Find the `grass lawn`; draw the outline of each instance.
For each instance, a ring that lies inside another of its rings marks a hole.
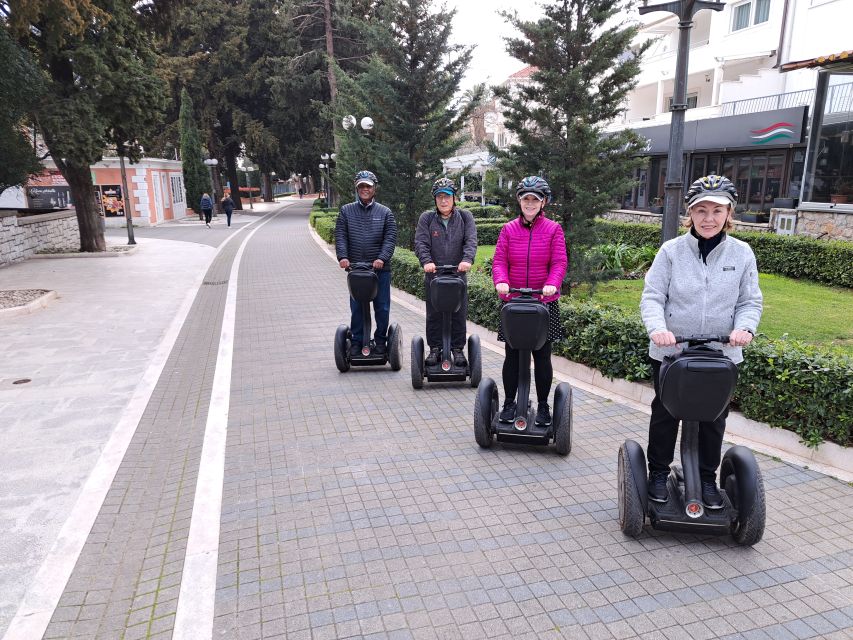
[[[764,298],[764,309],[758,330],[772,338],[777,338],[786,333],[792,338],[813,344],[836,346],[853,355],[853,290],[831,287],[771,274],[759,274],[760,285]],[[594,296],[595,301],[611,303],[630,310],[637,310],[643,286],[643,280],[628,281],[624,280],[608,282],[598,286]],[[578,297],[588,297],[590,292],[586,289],[577,291]]]
[[[476,267],[482,266],[483,262],[487,259],[492,257],[494,253],[495,249],[495,245],[482,245],[478,246],[474,264],[475,268]]]

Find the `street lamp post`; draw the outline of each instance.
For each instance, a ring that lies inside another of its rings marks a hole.
[[[218,160],[214,158],[209,159],[205,159],[204,164],[208,167],[210,176],[211,184],[212,198],[214,207],[214,211],[218,214],[218,199],[216,193],[216,184],[214,178],[214,172],[215,168],[218,164]],[[204,220],[203,214],[200,210],[200,220]]]
[[[675,238],[677,234],[683,184],[683,144],[687,86],[690,32],[693,26],[693,16],[699,11],[706,9],[722,12],[725,4],[719,0],[674,0],[650,6],[647,0],[643,0],[644,5],[638,9],[640,15],[660,11],[672,13],[678,16],[679,41],[678,45],[671,112],[670,138],[666,172],[665,190],[666,194],[662,225],[662,242]]]

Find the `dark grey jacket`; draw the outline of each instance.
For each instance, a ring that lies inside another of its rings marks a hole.
[[[451,264],[457,265],[464,260],[473,264],[477,247],[477,235],[475,222],[470,210],[455,208],[448,221],[447,229],[442,223],[438,212],[434,209],[423,212],[420,216],[415,235],[414,250],[422,266],[430,262],[439,265]]]
[[[378,258],[384,262],[383,270],[390,270],[397,237],[397,225],[393,214],[389,208],[374,201],[366,206],[359,201],[342,205],[336,222],[335,235],[336,253],[338,260],[347,259],[351,262],[372,262]]]

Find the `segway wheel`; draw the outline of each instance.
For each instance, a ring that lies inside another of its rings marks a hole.
[[[475,335],[471,335],[468,339],[468,357],[470,372],[470,386],[474,388],[478,387],[481,381],[482,375],[482,364],[480,342],[479,336]]]
[[[474,433],[477,444],[483,448],[490,448],[493,442],[492,423],[498,408],[498,392],[495,382],[490,378],[484,378],[479,386],[474,407]]]
[[[388,360],[393,371],[399,371],[402,366],[402,332],[397,322],[390,325],[387,336]]]
[[[340,325],[336,331],[334,346],[334,353],[336,366],[340,372],[346,372],[350,369],[350,365],[348,349],[349,327],[345,325]]]
[[[618,516],[620,528],[624,534],[635,538],[639,536],[642,531],[645,519],[644,506],[640,496],[645,494],[646,490],[645,475],[637,478],[636,468],[645,469],[645,456],[642,449],[637,443],[629,440],[622,444],[619,450],[617,479],[618,493]]]
[[[424,371],[424,342],[422,336],[413,336],[411,344],[411,353],[410,364],[412,383],[413,389],[420,389],[423,387]]]
[[[554,413],[553,417],[555,428],[554,439],[556,452],[561,456],[565,456],[570,453],[572,446],[572,390],[570,384],[563,382],[557,385],[554,395]]]
[[[760,469],[752,451],[742,446],[733,446],[725,454],[722,461],[720,475],[721,484],[737,514],[731,525],[731,535],[739,545],[752,546],[762,539],[765,527],[766,509],[764,484]]]

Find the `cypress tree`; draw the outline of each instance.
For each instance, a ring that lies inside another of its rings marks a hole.
[[[543,175],[553,189],[554,201],[548,208],[551,216],[562,223],[570,246],[570,268],[568,282],[592,278],[585,267],[583,249],[595,242],[592,219],[610,210],[619,197],[632,187],[634,169],[644,162],[639,156],[646,142],[632,130],[606,135],[602,127],[623,112],[626,94],[636,85],[641,55],[647,47],[629,48],[638,28],[624,21],[615,23],[612,19],[625,9],[622,0],[553,0],[543,6],[545,16],[535,21],[521,20],[515,12],[502,14],[521,32],[521,37],[506,39],[509,54],[536,68],[529,83],[514,90],[508,86],[495,87],[495,95],[503,102],[506,126],[518,139],[505,150],[494,149],[501,172],[515,182],[527,175]]]
[[[201,197],[204,192],[211,193],[211,186],[208,171],[202,160],[202,151],[199,134],[193,113],[193,104],[188,91],[184,87],[181,92],[180,121],[180,146],[185,188],[187,197],[187,204],[194,209],[198,208]]]

